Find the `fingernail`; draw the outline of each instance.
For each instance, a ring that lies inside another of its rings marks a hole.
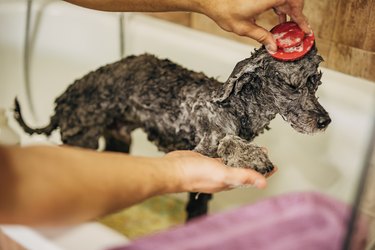
[[[233,189],[236,188],[247,188],[254,187],[254,185],[252,184],[234,183],[230,183],[232,184],[228,184],[229,188]]]
[[[254,188],[255,186],[251,184],[242,184],[238,185],[231,185],[228,187],[232,189],[239,188]]]
[[[261,181],[258,179],[256,179],[253,185],[254,186],[257,188],[261,188]]]
[[[309,31],[307,35],[312,35],[313,33],[312,29],[309,23],[308,26]]]
[[[267,51],[271,53],[275,53],[277,50],[277,49],[276,45],[272,44],[267,44],[265,47]]]
[[[237,188],[254,188],[254,187],[259,189],[263,188],[262,181],[263,180],[257,179],[256,179],[253,184],[234,183],[228,184],[228,187],[232,189]]]

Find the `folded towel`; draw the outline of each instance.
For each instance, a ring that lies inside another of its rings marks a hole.
[[[321,194],[315,193],[292,193],[264,200],[253,205],[249,205],[227,212],[199,218],[179,227],[141,239],[134,241],[133,244],[115,249],[116,250],[204,250],[217,250],[221,249],[232,250],[247,250],[251,249],[262,250],[336,250],[341,249],[346,230],[347,223],[350,213],[349,207],[341,202]]]

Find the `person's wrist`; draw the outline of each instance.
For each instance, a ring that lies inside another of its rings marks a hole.
[[[186,2],[189,4],[189,11],[206,15],[206,16],[210,16],[210,12],[212,9],[212,1],[210,0],[193,0],[189,1],[183,1]]]
[[[183,187],[183,176],[181,166],[179,162],[178,158],[167,157],[163,156],[165,157],[158,158],[159,172],[160,170],[163,174],[162,175],[164,179],[163,181],[164,183],[161,193],[176,193],[185,191]]]

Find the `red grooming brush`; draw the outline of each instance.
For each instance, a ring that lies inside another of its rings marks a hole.
[[[272,52],[268,51],[271,56],[277,59],[284,61],[293,61],[302,58],[312,47],[314,43],[314,34],[312,33],[307,35],[303,32],[295,22],[285,22],[274,27],[271,31],[276,41],[278,48],[276,52]]]

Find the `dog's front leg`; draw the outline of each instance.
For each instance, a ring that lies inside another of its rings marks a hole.
[[[273,163],[268,159],[267,153],[265,149],[247,141],[237,136],[233,135],[227,135],[220,140],[217,152],[218,156],[222,158],[225,164],[232,167],[251,168],[262,174],[266,174],[271,172],[274,168]]]
[[[213,196],[212,194],[191,192],[193,193],[189,193],[189,197],[188,202],[186,208],[187,216],[186,220],[188,221],[195,218],[200,216],[205,215],[208,213],[208,204],[210,200],[211,200]]]

